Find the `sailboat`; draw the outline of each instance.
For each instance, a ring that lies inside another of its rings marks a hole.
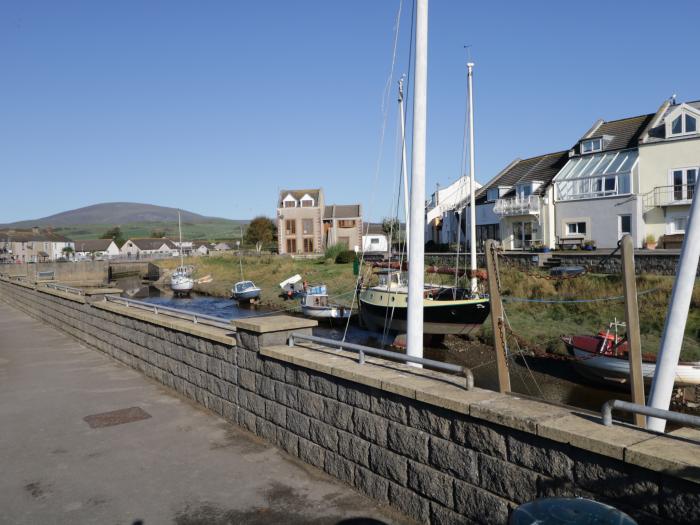
[[[466,334],[486,321],[490,311],[489,297],[478,293],[475,274],[476,268],[476,256],[474,204],[474,162],[472,95],[472,63],[468,64],[469,120],[471,154],[470,159],[471,226],[470,233],[471,265],[472,273],[470,289],[424,283],[424,217],[423,212],[425,189],[424,179],[425,161],[425,111],[427,82],[425,78],[427,51],[423,58],[423,67],[419,68],[418,60],[419,40],[417,27],[416,46],[416,81],[415,86],[411,199],[409,225],[409,276],[407,285],[400,270],[387,269],[378,271],[379,284],[361,289],[359,295],[361,322],[369,328],[409,334],[408,341],[417,321],[421,330],[417,340],[422,341],[422,334]],[[399,82],[399,97],[403,151],[402,169],[406,180],[403,95],[402,82]],[[425,28],[427,34],[427,5],[423,5]],[[411,300],[414,310],[420,310],[411,316]],[[423,41],[422,45],[427,50],[427,41]]]
[[[239,302],[247,302],[259,298],[261,292],[260,288],[256,286],[254,282],[249,280],[245,280],[243,272],[242,261],[242,256],[240,250],[240,242],[239,245],[239,261],[241,276],[241,281],[235,283],[231,291],[233,299]]]
[[[194,279],[191,277],[194,270],[193,266],[186,266],[184,263],[184,255],[182,245],[181,217],[179,210],[178,212],[179,245],[180,259],[180,265],[176,268],[171,277],[170,286],[175,295],[189,295],[194,286]]]

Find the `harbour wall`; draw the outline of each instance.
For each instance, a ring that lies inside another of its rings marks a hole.
[[[420,523],[506,523],[510,512],[519,504],[543,496],[584,496],[611,503],[632,515],[641,523],[697,523],[700,519],[700,432],[682,429],[665,437],[620,425],[610,428],[602,426],[598,415],[529,399],[479,389],[465,390],[462,378],[368,358],[362,366],[346,352],[297,343],[293,348],[285,345],[290,332],[310,332],[316,322],[283,316],[238,320],[230,329],[216,328],[62,292],[39,285],[1,279],[0,299],[101,351],[274,444],[302,460],[351,485],[376,500],[392,505]]]

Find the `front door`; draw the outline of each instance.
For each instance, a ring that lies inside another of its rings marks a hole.
[[[529,248],[532,242],[532,236],[533,226],[531,221],[521,221],[513,223],[513,248],[516,250],[523,250]]]

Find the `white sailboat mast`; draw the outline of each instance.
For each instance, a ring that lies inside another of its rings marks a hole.
[[[184,266],[184,258],[182,242],[181,220],[181,217],[179,209],[178,212],[178,220],[179,238],[179,242],[180,246],[179,247],[181,262],[181,266],[185,267]]]
[[[411,258],[409,262],[407,332],[407,354],[416,357],[423,357],[423,304],[424,282],[424,229],[426,140],[427,90],[428,0],[416,0],[415,70],[414,83],[412,146],[411,192],[409,223],[410,233]]]
[[[405,220],[406,224],[406,256],[408,260],[410,253],[410,219],[409,192],[407,168],[406,153],[405,130],[404,101],[403,82],[403,77],[399,81],[399,95],[400,119],[400,123],[402,147],[402,168],[404,191]],[[399,227],[399,235],[400,233],[400,225]]]
[[[469,189],[470,193],[470,259],[472,275],[471,280],[471,291],[472,295],[478,294],[477,283],[477,279],[475,275],[477,268],[476,241],[476,221],[475,198],[475,170],[474,147],[473,99],[473,91],[472,80],[474,63],[467,63],[468,75],[468,112],[469,130],[470,185]]]

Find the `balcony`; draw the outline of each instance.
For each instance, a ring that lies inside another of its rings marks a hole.
[[[694,190],[695,184],[678,184],[680,185],[659,186],[644,195],[644,206],[646,210],[656,207],[674,206],[691,205],[694,194]]]
[[[494,209],[494,213],[501,216],[539,215],[540,211],[540,204],[541,198],[536,195],[531,195],[526,197],[516,197],[505,199],[498,199],[495,204]]]

